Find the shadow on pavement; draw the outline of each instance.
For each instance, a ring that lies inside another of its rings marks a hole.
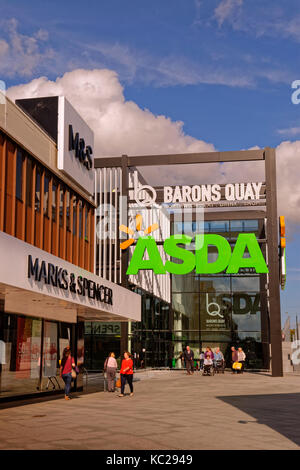
[[[250,420],[248,421],[240,420],[239,423],[246,424],[255,422],[259,424],[263,424],[268,426],[300,446],[300,393],[287,393],[282,394],[251,395],[233,396],[221,396],[215,397],[226,403],[239,409],[254,418],[257,421]]]

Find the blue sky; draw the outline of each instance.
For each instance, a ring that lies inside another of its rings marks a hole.
[[[295,0],[284,2],[277,0],[154,0],[145,3],[139,0],[81,1],[2,1],[0,27],[0,79],[4,79],[8,87],[28,82],[43,75],[52,80],[76,68],[106,68],[116,71],[123,87],[125,99],[134,101],[142,109],[146,108],[156,115],[166,115],[173,121],[183,121],[183,133],[213,144],[218,150],[233,150],[259,146],[277,147],[283,140],[300,141],[300,107],[291,103],[291,83],[299,78],[300,20],[299,3]],[[296,313],[300,304],[299,284],[300,280],[299,230],[300,218],[293,222],[294,235],[287,247],[289,276],[286,291],[282,297],[282,312]]]

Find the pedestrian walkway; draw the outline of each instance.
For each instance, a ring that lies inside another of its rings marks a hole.
[[[0,449],[259,449],[300,449],[300,385],[299,376],[290,375],[283,378],[273,378],[266,374],[245,373],[241,375],[233,375],[229,373],[212,377],[204,377],[198,372],[188,377],[183,371],[167,371],[159,374],[145,374],[144,378],[134,383],[136,395],[120,398],[115,394],[102,392],[89,394],[78,395],[69,402],[60,397],[53,400],[0,409]]]

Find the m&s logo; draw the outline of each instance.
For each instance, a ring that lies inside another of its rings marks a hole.
[[[91,156],[93,153],[92,147],[89,145],[85,146],[85,141],[82,137],[81,139],[78,132],[77,132],[74,137],[72,125],[69,125],[69,151],[73,151],[73,149],[75,153],[75,157],[79,159],[79,160],[89,171],[92,167],[92,160]]]

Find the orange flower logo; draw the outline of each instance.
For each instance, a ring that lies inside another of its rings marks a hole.
[[[137,213],[136,218],[136,232],[137,230],[139,236],[144,236],[148,235],[159,228],[159,224],[155,223],[151,225],[144,230],[142,230],[142,215]],[[135,238],[128,238],[128,239],[120,244],[120,249],[125,250],[126,249],[136,241]],[[124,225],[120,225],[119,227],[120,231],[132,236],[136,233],[133,230],[128,227]]]

